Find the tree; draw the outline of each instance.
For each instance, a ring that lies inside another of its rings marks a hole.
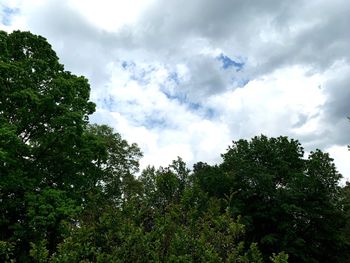
[[[28,218],[30,207],[30,196],[45,194],[47,187],[57,189],[61,191],[70,191],[72,186],[72,177],[78,177],[80,167],[76,164],[80,154],[79,149],[82,142],[82,135],[88,120],[87,116],[93,112],[95,107],[93,103],[89,101],[89,84],[85,78],[76,76],[64,70],[55,53],[45,39],[27,32],[14,31],[11,35],[0,31],[0,47],[1,51],[0,70],[0,154],[1,192],[2,198],[0,212],[2,219],[0,223],[1,240],[9,240],[17,243],[18,258],[29,249],[30,232],[45,232],[45,230],[37,228],[29,230],[31,218]]]
[[[88,115],[93,113],[95,106],[89,99],[90,88],[87,80],[83,77],[78,77],[65,70],[55,53],[45,39],[27,32],[14,31],[10,34],[0,32],[0,121],[0,170],[1,174],[0,191],[1,200],[0,211],[0,240],[19,261],[24,262],[30,261],[30,255],[38,260],[39,255],[44,255],[48,259],[56,250],[57,246],[71,230],[73,226],[87,221],[91,226],[109,205],[116,206],[138,192],[140,187],[133,174],[138,171],[138,160],[142,155],[136,144],[130,145],[109,127],[105,125],[88,125]]]
[[[208,193],[210,196],[214,196],[220,198],[224,198],[226,193],[228,194],[232,185],[231,179],[219,166],[215,165],[216,166],[211,166],[205,163],[200,162],[194,165],[194,175],[193,175],[195,183],[198,184],[203,191]]]
[[[345,251],[346,252],[344,256],[344,261],[345,263],[346,259],[350,258],[350,183],[346,181],[346,185],[342,188],[341,192],[342,200],[342,204],[343,212],[345,216],[345,224],[341,231],[342,233],[342,243],[344,244],[343,251]]]
[[[328,262],[336,259],[341,253],[340,229],[344,222],[340,204],[339,187],[338,183],[341,176],[335,168],[333,161],[328,154],[323,153],[319,150],[312,152],[307,160],[303,159],[303,149],[298,141],[290,140],[286,137],[270,138],[261,136],[255,137],[250,141],[240,140],[233,143],[223,157],[222,169],[232,177],[231,191],[235,192],[232,204],[234,213],[242,215],[242,222],[247,225],[247,242],[259,242],[264,256],[276,251],[284,251],[288,253],[292,262]]]
[[[130,145],[108,126],[88,125],[88,115],[94,112],[95,106],[89,99],[90,89],[87,79],[73,75],[64,69],[51,47],[43,37],[26,32],[15,31],[9,34],[1,30],[0,35],[0,169],[1,176],[0,187],[0,239],[7,244],[14,244],[14,254],[19,261],[26,263],[29,259],[30,242],[37,248],[45,243],[50,255],[54,252],[58,243],[62,241],[67,230],[66,225],[78,223],[78,214],[82,211],[86,212],[92,205],[91,195],[96,202],[98,196],[101,202],[114,202],[128,195],[136,181],[132,178],[138,167],[138,161],[141,156],[139,148],[135,145]]]

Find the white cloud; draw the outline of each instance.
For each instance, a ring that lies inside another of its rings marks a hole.
[[[330,153],[330,155],[334,160],[335,164],[338,169],[343,175],[344,177],[341,184],[345,184],[346,180],[350,182],[350,161],[349,163],[350,157],[350,153],[348,149],[348,147],[335,145],[325,150]]]
[[[229,142],[229,132],[225,124],[203,118],[201,110],[196,111],[189,109],[188,105],[175,98],[167,97],[162,90],[162,85],[168,81],[170,72],[160,64],[149,69],[149,65],[133,65],[123,67],[120,62],[109,66],[112,72],[110,81],[105,89],[100,90],[101,94],[92,95],[101,100],[100,107],[105,110],[100,110],[94,115],[93,120],[109,123],[125,137],[130,141],[138,142],[144,152],[145,156],[141,163],[144,168],[148,164],[165,166],[178,156],[191,164],[199,160],[213,163],[218,161],[220,152],[224,151]],[[181,75],[186,73],[182,66],[178,66]]]
[[[315,129],[307,130],[302,122],[302,118],[311,118],[319,112],[319,108],[324,102],[325,98],[319,87],[323,82],[322,76],[317,74],[310,76],[306,76],[303,68],[297,67],[290,67],[277,70],[273,73],[251,81],[243,88],[238,89],[226,93],[225,96],[219,95],[212,98],[208,103],[214,107],[218,104],[217,109],[221,112],[222,122],[230,124],[231,132],[236,138],[247,137],[262,133],[272,136],[285,135],[298,135],[306,133],[314,133]],[[317,130],[318,124],[314,128]]]
[[[152,4],[153,0],[145,0],[141,1],[137,0],[130,0],[126,1],[120,0],[102,0],[96,1],[76,0],[68,2],[69,7],[77,11],[86,19],[91,23],[100,28],[111,32],[120,30],[121,27],[134,24],[137,20],[142,12],[151,4]]]

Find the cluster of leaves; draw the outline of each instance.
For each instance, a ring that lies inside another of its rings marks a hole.
[[[88,100],[90,89],[86,79],[67,72],[45,39],[27,32],[16,31],[10,34],[0,31],[0,262],[257,262],[344,262],[348,259],[349,243],[350,194],[349,185],[343,188],[338,186],[340,177],[330,157],[318,150],[311,153],[308,159],[303,158],[304,152],[299,143],[286,137],[268,138],[264,136],[256,137],[249,141],[243,140],[235,141],[223,156],[223,164],[213,166],[198,162],[191,173],[180,157],[166,168],[147,167],[137,178],[138,162],[142,155],[137,145],[128,143],[106,125],[92,125],[88,123],[88,115],[94,111],[94,104]]]

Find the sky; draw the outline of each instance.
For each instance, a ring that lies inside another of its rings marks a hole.
[[[166,0],[70,0],[0,0],[0,29],[10,32],[14,30],[27,30],[46,37],[68,71],[88,77],[91,87],[91,100],[97,104],[97,111],[90,117],[91,122],[110,125],[126,139],[139,145],[144,154],[140,165],[166,166],[180,155],[190,166],[199,161],[212,164],[221,162],[220,154],[224,153],[233,140],[248,139],[256,135],[278,136],[283,135],[300,140],[307,153],[317,148],[329,152],[339,170],[345,178],[350,180],[350,154],[346,146],[350,143],[350,83],[350,4],[348,0],[310,0],[306,1],[268,0]]]

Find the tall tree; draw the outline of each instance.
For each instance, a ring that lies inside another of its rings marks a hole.
[[[58,225],[65,217],[71,216],[73,200],[72,190],[82,187],[85,163],[81,163],[84,140],[82,135],[88,122],[88,115],[94,111],[95,105],[89,101],[90,88],[87,80],[83,77],[78,77],[65,70],[59,62],[58,57],[44,38],[27,32],[14,31],[10,34],[0,31],[0,168],[1,178],[0,187],[1,191],[0,224],[1,239],[16,243],[16,254],[21,261],[27,261],[20,256],[27,253],[29,248],[29,241],[33,241],[37,238],[47,238],[53,241],[49,245],[52,249],[59,240],[54,241],[59,235]]]
[[[90,87],[86,79],[72,74],[64,69],[48,42],[42,37],[26,32],[15,31],[10,34],[0,31],[0,175],[0,239],[5,250],[11,249],[17,260],[21,262],[31,261],[29,255],[37,259],[39,254],[48,257],[56,251],[57,246],[74,226],[87,222],[88,225],[93,225],[108,205],[116,207],[138,193],[140,186],[133,174],[138,171],[138,161],[142,155],[136,144],[130,145],[109,127],[105,125],[88,125],[88,115],[94,112],[95,104],[89,101]]]

